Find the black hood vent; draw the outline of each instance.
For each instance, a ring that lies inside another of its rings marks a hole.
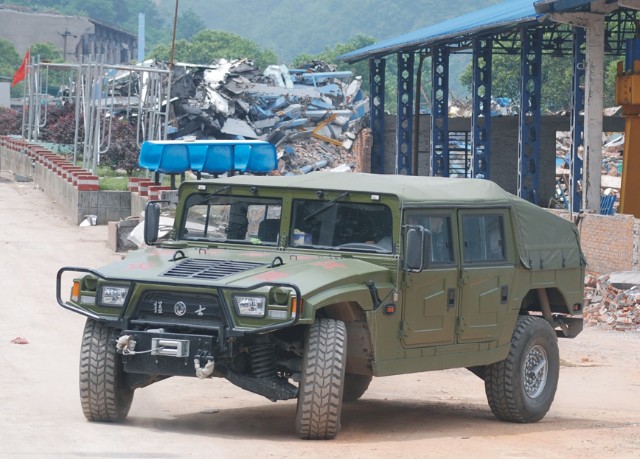
[[[187,278],[194,279],[215,280],[219,279],[258,267],[266,266],[266,264],[260,263],[225,260],[195,259],[187,259],[164,273],[163,276],[174,278]]]

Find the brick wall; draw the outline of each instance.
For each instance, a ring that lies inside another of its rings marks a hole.
[[[621,214],[610,216],[594,214],[582,214],[578,220],[578,226],[580,233],[582,249],[587,259],[587,269],[599,273],[605,273],[617,271],[635,271],[640,269],[638,261],[638,244],[640,221],[632,215]],[[569,212],[565,211],[552,210],[552,212],[566,219],[570,218]],[[573,214],[574,222],[577,214]]]
[[[353,149],[356,157],[356,165],[355,172],[371,172],[371,151],[373,140],[371,129],[365,127],[359,134],[354,143]]]
[[[0,136],[0,161],[1,169],[29,178],[53,200],[58,202],[69,219],[77,224],[81,222],[89,215],[96,215],[97,224],[105,224],[109,221],[116,221],[131,216],[131,193],[124,191],[107,191],[99,190],[98,177],[75,166],[63,156],[54,154],[36,144],[30,144],[23,140],[16,137]]]

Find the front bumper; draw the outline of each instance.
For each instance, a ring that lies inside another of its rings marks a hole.
[[[128,343],[135,342],[134,349],[129,345],[123,353],[122,359],[125,372],[141,374],[169,376],[196,376],[196,371],[193,364],[197,360],[203,364],[210,361],[215,361],[216,346],[213,336],[188,334],[166,333],[159,331],[146,331],[126,330],[121,335],[128,337]]]
[[[149,315],[139,317],[139,305],[129,318],[126,314],[133,290],[139,285],[131,279],[108,277],[92,269],[76,267],[63,267],[58,271],[56,281],[56,297],[58,304],[62,307],[95,320],[108,322],[111,327],[122,330],[133,328],[156,328],[194,330],[200,330],[204,333],[213,332],[218,336],[219,343],[223,343],[225,336],[241,336],[251,334],[269,332],[294,326],[298,324],[301,316],[300,311],[286,321],[274,323],[256,327],[238,327],[233,325],[234,321],[230,314],[230,305],[220,304],[225,318],[215,323],[204,320],[200,321],[186,318],[182,320],[178,317],[167,320],[159,320]],[[131,287],[124,307],[120,308],[118,314],[104,315],[70,301],[63,301],[61,291],[62,277],[65,272],[89,274],[102,281],[130,283]],[[209,296],[214,289],[220,299],[224,298],[221,287],[201,282],[181,283],[162,280],[144,280],[141,284],[150,289],[157,286],[166,287],[175,287],[177,292],[181,288],[207,288]],[[302,295],[297,285],[289,283],[271,281],[258,283],[245,287],[232,287],[233,292],[251,292],[266,287],[280,287],[292,289],[295,293],[296,301],[298,305],[302,304]]]

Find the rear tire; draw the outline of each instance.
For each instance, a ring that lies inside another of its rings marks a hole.
[[[82,340],[80,362],[80,395],[82,407],[85,416],[89,421],[108,422],[116,422],[124,420],[127,416],[132,402],[134,390],[126,386],[123,381],[123,369],[120,355],[116,353],[115,343],[110,340],[114,330],[103,323],[87,318]]]
[[[556,334],[547,321],[539,317],[521,316],[517,321],[511,345],[511,349],[506,359],[486,367],[485,388],[488,402],[495,416],[504,421],[524,423],[536,422],[543,418],[550,408],[556,392],[559,374],[559,354]]]
[[[346,329],[343,322],[331,319],[319,319],[310,326],[306,336],[302,372],[302,379],[299,386],[296,420],[296,431],[301,439],[333,439],[340,430],[340,420],[344,385],[346,354]]]
[[[350,403],[355,401],[362,397],[368,388],[372,380],[372,375],[346,374],[345,375],[343,398],[342,397],[343,403]]]

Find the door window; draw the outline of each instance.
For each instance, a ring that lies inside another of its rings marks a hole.
[[[503,217],[500,215],[465,215],[462,217],[463,245],[463,259],[465,263],[506,261],[506,256],[504,234],[504,228]]]
[[[416,213],[410,213],[407,218],[407,225],[420,225],[431,233],[431,264],[450,264],[454,262],[453,248],[451,232],[451,217],[443,215],[431,215]]]

